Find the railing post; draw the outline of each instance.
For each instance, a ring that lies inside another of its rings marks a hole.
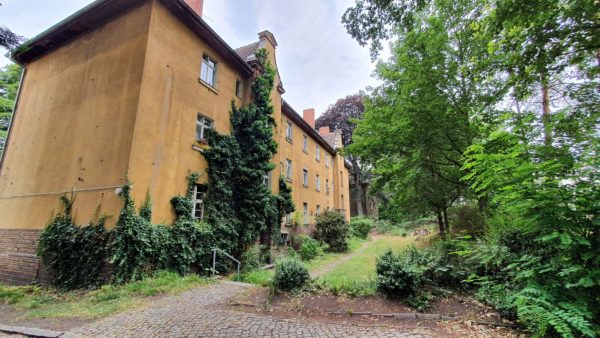
[[[240,279],[240,262],[237,262],[237,280],[239,283]]]

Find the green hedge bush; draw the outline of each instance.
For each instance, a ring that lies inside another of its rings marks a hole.
[[[348,247],[349,227],[345,221],[343,215],[332,210],[327,210],[316,217],[316,227],[315,238],[329,245],[329,250],[335,252],[341,252],[346,251]]]
[[[373,220],[367,217],[362,216],[352,217],[350,223],[351,235],[358,238],[365,239],[367,238],[370,231],[374,224]]]
[[[327,245],[323,244],[316,240],[306,235],[301,235],[301,244],[298,253],[303,261],[307,261],[315,258],[323,254],[327,247]]]
[[[297,290],[306,284],[310,277],[309,273],[305,266],[298,260],[291,258],[284,258],[276,263],[273,281],[275,287],[280,290],[289,291]]]
[[[408,260],[406,255],[396,255],[390,250],[377,259],[376,271],[377,273],[376,283],[378,291],[392,298],[400,298],[416,294],[422,283],[423,275],[423,268],[419,267]]]

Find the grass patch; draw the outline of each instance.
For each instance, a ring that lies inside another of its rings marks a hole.
[[[176,294],[196,286],[210,283],[207,279],[194,275],[181,276],[175,273],[164,271],[158,271],[154,277],[122,285],[106,285],[97,290],[89,291],[80,291],[61,292],[54,289],[34,286],[13,287],[0,285],[0,301],[14,306],[18,309],[25,311],[25,318],[68,317],[91,318],[101,317],[139,306],[145,303],[145,298],[161,294]]]
[[[274,273],[274,269],[268,270],[262,270],[256,269],[240,275],[240,281],[242,282],[254,284],[264,286],[269,286],[272,280]],[[234,281],[236,278],[236,274],[232,278]]]
[[[396,251],[402,250],[414,243],[414,237],[404,237],[400,236],[380,235],[361,252],[347,261],[339,265],[318,279],[318,283],[327,288],[336,294],[347,294],[353,296],[367,296],[376,294],[376,286],[375,282],[376,274],[376,259],[389,249]]]

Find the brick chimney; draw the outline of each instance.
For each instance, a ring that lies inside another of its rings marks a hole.
[[[192,9],[201,17],[202,17],[203,11],[203,6],[204,0],[184,0],[187,5]]]
[[[314,130],[315,126],[315,110],[314,108],[311,108],[303,110],[303,118]]]
[[[320,127],[319,130],[319,134],[322,135],[327,135],[331,133],[330,127],[328,126],[323,126],[325,127]]]

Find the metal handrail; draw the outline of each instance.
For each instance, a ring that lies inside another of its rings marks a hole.
[[[241,262],[236,259],[232,256],[230,255],[226,252],[222,250],[217,248],[212,248],[213,254],[213,258],[212,277],[216,276],[215,275],[216,269],[216,259],[217,251],[222,253],[224,255],[237,263],[237,281],[241,280],[240,279],[240,266]]]

